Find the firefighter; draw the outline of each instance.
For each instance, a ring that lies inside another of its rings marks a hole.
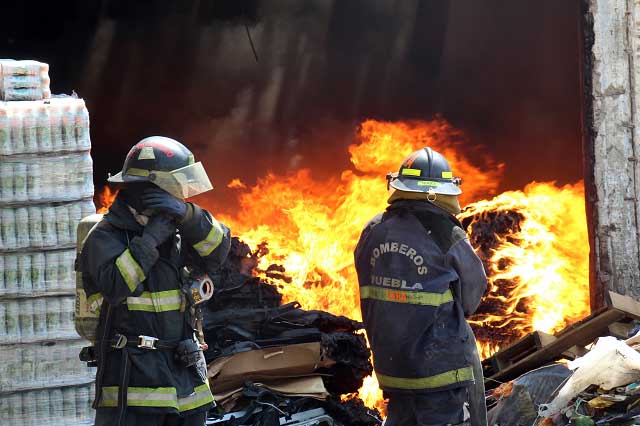
[[[465,318],[476,310],[487,285],[486,277],[481,260],[476,255],[455,215],[459,213],[460,179],[454,177],[447,161],[441,154],[429,148],[423,148],[413,153],[404,160],[398,172],[388,175],[389,205],[385,212],[375,217],[365,226],[355,251],[355,262],[359,282],[362,315],[373,354],[375,372],[381,387],[389,400],[386,426],[468,424],[471,410],[471,424],[487,424],[482,372],[473,334]],[[476,396],[468,411],[469,394]]]
[[[121,188],[109,211],[90,233],[85,241],[80,259],[84,287],[89,301],[102,300],[97,331],[96,352],[98,367],[96,379],[96,425],[205,425],[207,411],[215,405],[209,387],[201,342],[197,341],[195,321],[183,290],[197,274],[214,273],[226,258],[230,247],[229,229],[197,204],[183,200],[213,188],[204,169],[184,145],[170,138],[154,136],[142,140],[131,148],[124,162],[123,171],[107,179]]]

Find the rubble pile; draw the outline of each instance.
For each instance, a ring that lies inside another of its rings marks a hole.
[[[572,361],[547,365],[533,370],[512,381],[501,385],[489,392],[487,399],[489,425],[511,426],[526,425],[551,426],[561,426],[576,425],[587,426],[640,425],[640,332],[625,341],[611,336],[600,337],[591,347],[587,354]]]
[[[284,304],[276,286],[265,282],[251,274],[259,256],[267,249],[262,245],[255,253],[245,244],[234,237],[228,260],[214,281],[217,287],[204,315],[204,332],[209,348],[205,353],[212,390],[217,401],[224,413],[239,412],[233,420],[228,416],[221,419],[226,425],[243,424],[277,425],[282,424],[280,419],[322,408],[321,415],[330,417],[335,424],[372,426],[381,424],[379,413],[366,408],[360,399],[353,396],[362,385],[364,378],[373,372],[364,335],[356,333],[362,329],[362,324],[348,318],[319,311],[305,311],[295,302]],[[282,275],[283,270],[270,268]]]
[[[640,352],[640,333],[625,341],[609,336],[599,338],[588,353],[582,357],[570,362],[568,366],[574,373],[551,395],[550,402],[539,406],[539,415],[542,419],[539,424],[545,426],[563,426],[572,424],[589,425],[640,425]]]

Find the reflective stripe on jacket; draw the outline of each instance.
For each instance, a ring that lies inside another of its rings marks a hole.
[[[470,245],[465,233],[453,216],[425,201],[401,200],[393,203],[384,214],[376,217],[365,227],[355,252],[355,260],[359,283],[363,318],[373,353],[375,371],[381,386],[386,392],[428,392],[463,386],[473,381],[472,363],[474,346],[464,316],[476,310],[486,286],[486,278],[482,264]]]
[[[127,336],[152,336],[167,342],[177,342],[194,337],[188,310],[180,309],[183,302],[181,290],[183,284],[182,269],[185,265],[193,265],[213,276],[227,256],[230,245],[229,229],[214,219],[209,213],[194,205],[189,205],[189,217],[179,227],[179,234],[157,247],[149,246],[141,237],[144,228],[138,224],[122,199],[117,198],[109,212],[88,237],[82,250],[81,261],[85,290],[91,303],[99,305],[103,297],[108,303],[100,308],[100,320],[97,332],[99,347],[109,341],[116,334]],[[127,390],[127,408],[142,413],[177,413],[193,410],[206,410],[212,407],[213,398],[207,384],[203,382],[194,367],[184,368],[174,360],[174,354],[167,350],[149,350],[128,346],[130,369]],[[105,357],[100,399],[96,402],[99,407],[117,407],[118,388],[122,382],[123,351],[107,348]],[[105,329],[107,310],[111,319],[111,329]]]

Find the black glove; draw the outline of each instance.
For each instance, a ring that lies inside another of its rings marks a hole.
[[[200,360],[201,349],[197,343],[193,340],[184,340],[179,342],[174,354],[175,360],[185,367],[196,365]]]
[[[151,188],[144,190],[144,191],[141,197],[141,202],[145,210],[150,209],[160,213],[169,215],[181,221],[187,212],[187,206],[184,201],[173,196],[167,192],[159,188]]]
[[[156,247],[160,245],[170,237],[174,235],[176,231],[176,227],[171,217],[163,214],[152,216],[147,224],[144,228],[142,238]]]

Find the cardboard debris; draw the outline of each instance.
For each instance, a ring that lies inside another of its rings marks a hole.
[[[307,397],[321,400],[325,400],[329,395],[325,387],[321,375],[316,375],[298,378],[281,379],[261,382],[253,382],[255,386],[268,389],[280,395],[286,396]],[[218,392],[214,388],[214,396],[215,400],[223,403],[230,398],[238,397],[237,393],[242,393],[243,387],[224,392]]]
[[[291,378],[313,375],[317,369],[330,367],[336,363],[323,355],[320,342],[307,343],[276,347],[237,353],[231,356],[217,359],[211,362],[208,367],[208,375],[212,387],[218,394],[241,388],[245,381],[261,382],[268,380]]]

